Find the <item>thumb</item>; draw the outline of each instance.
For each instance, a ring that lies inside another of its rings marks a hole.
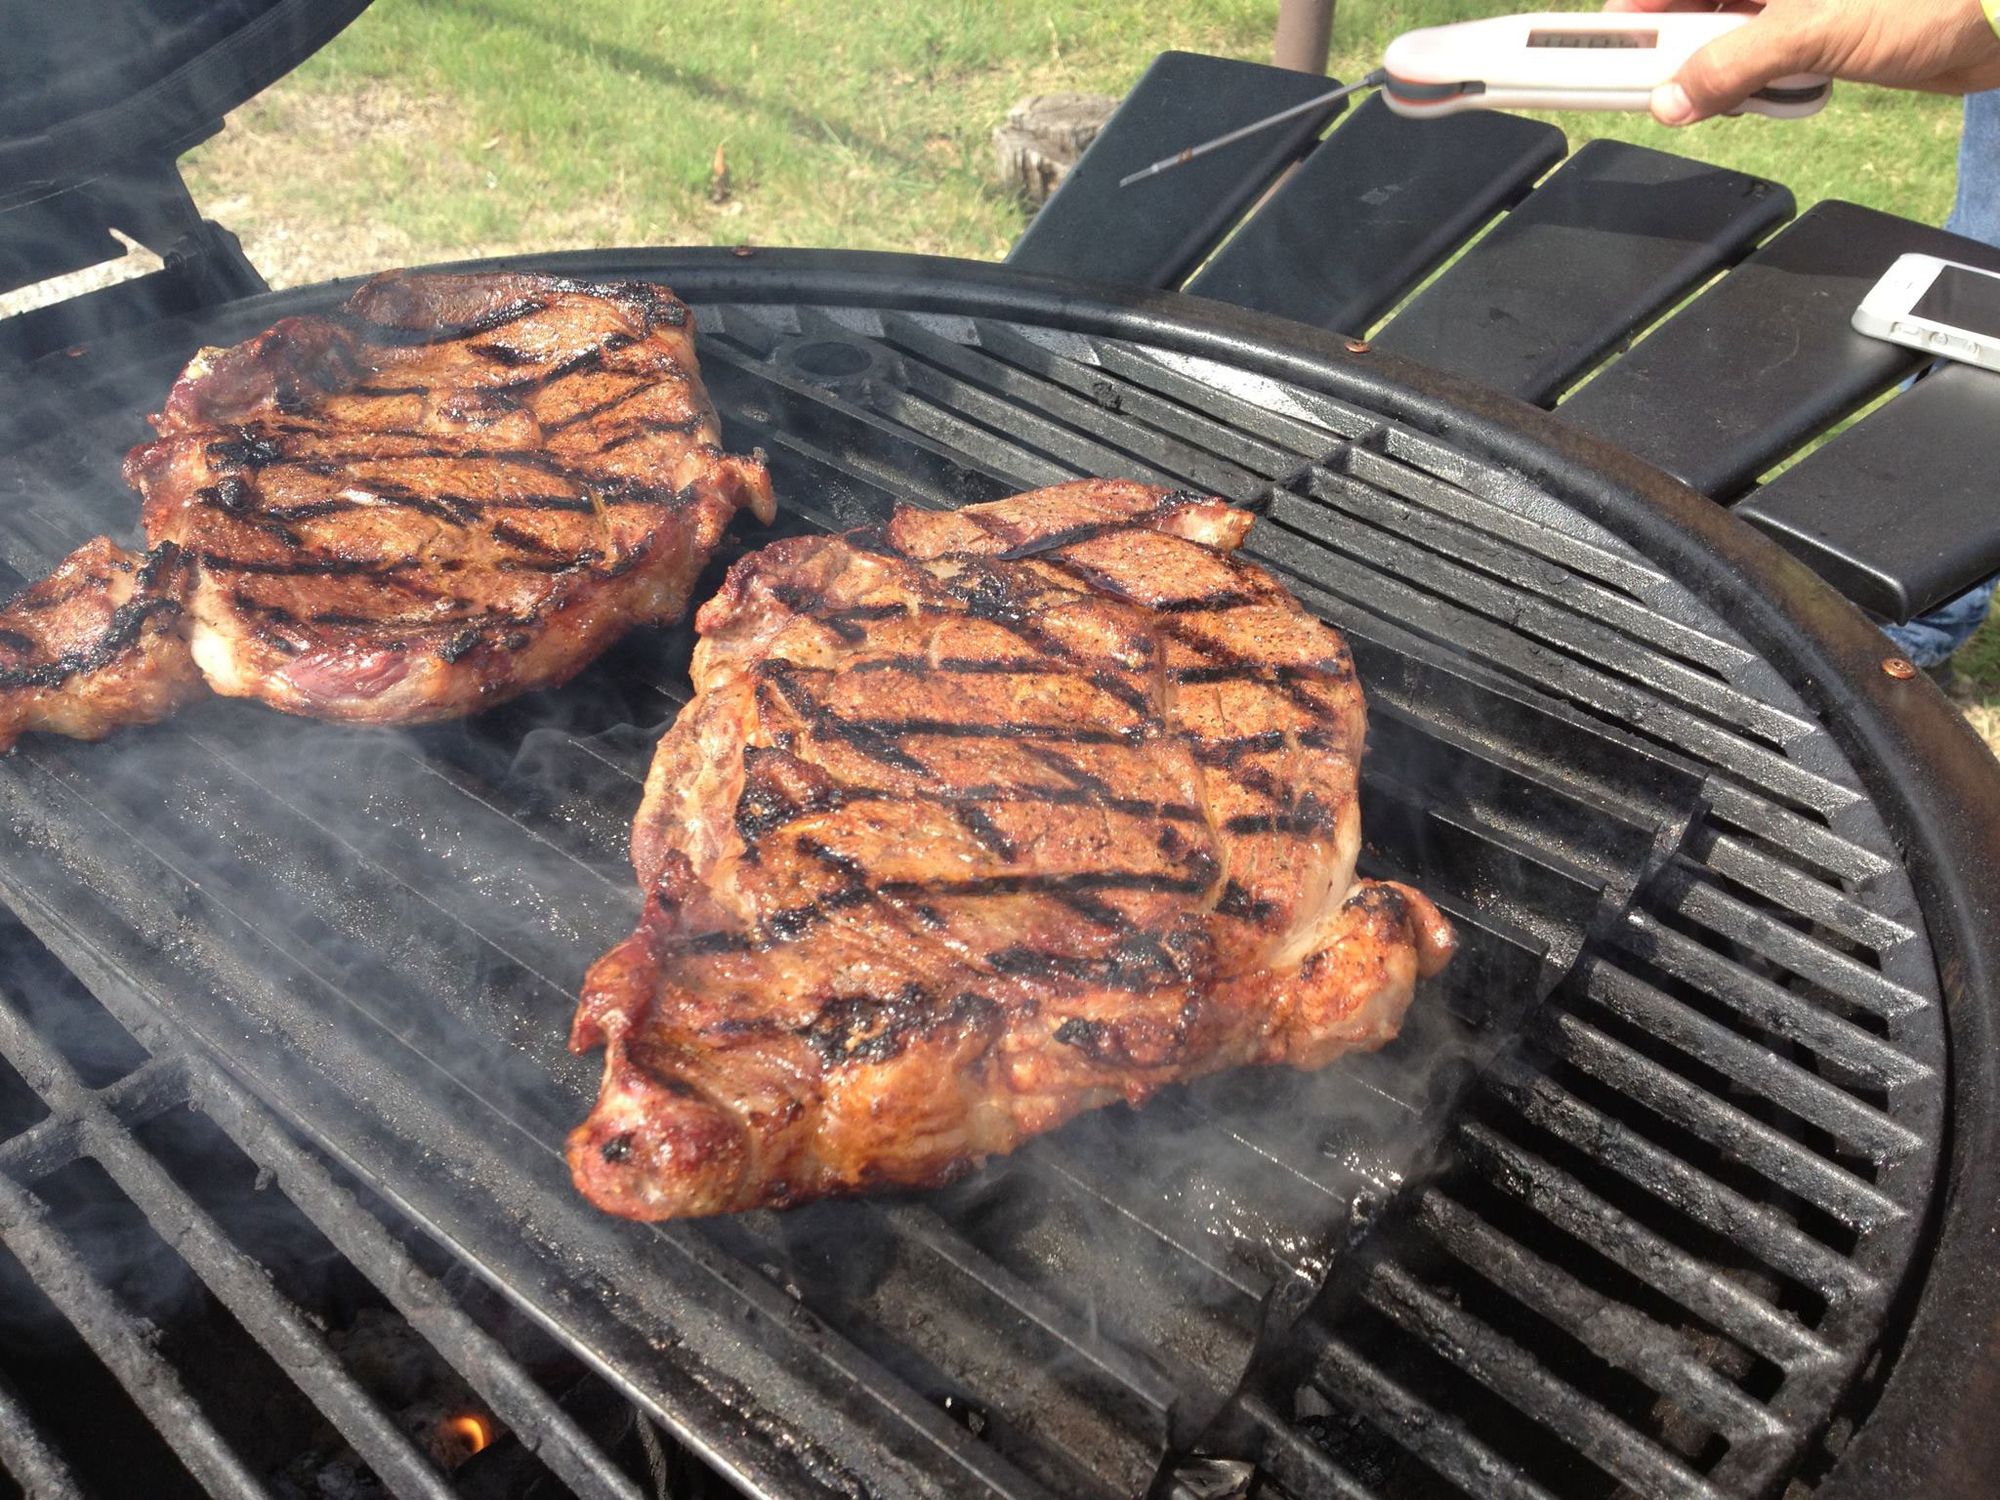
[[[1734,109],[1752,94],[1778,78],[1810,70],[1811,54],[1809,39],[1796,28],[1761,15],[1712,42],[1689,58],[1673,80],[1656,88],[1651,99],[1651,111],[1663,125],[1686,125]]]

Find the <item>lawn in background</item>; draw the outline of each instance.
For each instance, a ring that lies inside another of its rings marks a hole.
[[[348,30],[291,76],[232,116],[228,130],[187,159],[188,177],[205,211],[240,232],[252,257],[277,284],[516,249],[688,243],[842,246],[999,258],[1022,230],[1027,211],[996,185],[989,136],[1011,102],[1033,93],[1075,90],[1122,94],[1159,50],[1179,48],[1267,61],[1278,0],[1071,0],[1063,5],[964,0],[377,0]],[[1841,85],[1828,109],[1808,121],[1729,120],[1672,133],[1639,116],[1554,115],[1574,146],[1601,136],[1672,150],[1786,183],[1804,207],[1834,196],[1927,222],[1941,222],[1952,197],[1958,102]],[[1389,38],[1407,29],[1505,11],[1504,0],[1345,0],[1336,11],[1333,74],[1352,79],[1374,66]],[[1963,657],[1978,699],[1970,713],[2000,748],[2000,626]]]

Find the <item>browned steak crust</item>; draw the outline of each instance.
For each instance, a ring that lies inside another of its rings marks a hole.
[[[630,625],[677,619],[700,568],[738,507],[770,519],[773,498],[761,463],[721,453],[716,420],[696,371],[689,313],[666,289],[648,285],[590,286],[543,276],[384,276],[364,285],[335,317],[289,319],[245,344],[195,360],[154,422],[161,436],[129,456],[127,475],[144,494],[148,536],[178,543],[196,563],[190,608],[192,652],[215,690],[322,717],[403,722],[449,717],[568,677]]]
[[[153,546],[172,545],[187,564],[167,581],[191,658],[213,690],[319,718],[405,723],[455,716],[567,679],[629,626],[678,619],[696,578],[737,509],[771,519],[774,500],[762,462],[721,452],[718,423],[696,370],[690,314],[664,287],[588,284],[541,275],[390,275],[367,282],[333,315],[289,318],[234,348],[205,350],[187,367],[153,421],[159,436],[127,456],[126,477],[144,494],[143,525]],[[62,701],[94,703],[87,713],[32,712],[0,678],[0,722],[92,735],[163,711],[186,694],[186,670],[154,696],[137,692],[128,656],[120,686],[95,690],[80,667]],[[27,660],[69,649],[22,626]],[[108,542],[98,540],[72,560],[88,569]]]
[[[0,608],[0,752],[11,748],[21,733],[37,729],[92,740],[124,725],[159,721],[200,691],[200,677],[187,650],[181,618],[182,557],[171,545],[139,557],[100,536],[70,555],[57,569]]]
[[[937,1185],[1086,1109],[1226,1067],[1258,1062],[1310,1067],[1393,1036],[1417,976],[1443,966],[1453,946],[1449,925],[1417,891],[1354,879],[1363,706],[1345,644],[1265,574],[1231,556],[1251,518],[1215,500],[1120,482],[1085,482],[955,512],[901,511],[878,532],[779,542],[743,560],[699,615],[694,698],[661,742],[634,831],[634,858],[647,898],[639,929],[591,970],[571,1045],[607,1048],[600,1102],[568,1146],[579,1188],[609,1212],[655,1219],[783,1204],[875,1187]]]

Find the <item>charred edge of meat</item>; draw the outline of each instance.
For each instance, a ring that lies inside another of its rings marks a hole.
[[[407,571],[420,566],[420,560],[409,557],[390,560],[328,556],[308,557],[283,561],[237,558],[204,550],[198,557],[203,568],[219,572],[237,572],[271,576],[382,576]]]
[[[1104,989],[1136,993],[1188,981],[1187,954],[1175,954],[1172,944],[1128,928],[1122,943],[1107,957],[1085,957],[1015,945],[987,954],[984,962],[995,972],[1005,976],[1044,981],[1065,980]]]
[[[1001,1015],[1000,1007],[992,1000],[969,991],[959,993],[941,1009],[928,991],[913,981],[886,998],[866,994],[834,996],[822,1001],[812,1022],[796,1031],[828,1069],[849,1063],[882,1063],[900,1056],[913,1041],[945,1033],[980,1029],[991,1025]]]
[[[1277,913],[1277,903],[1255,897],[1235,878],[1226,881],[1215,908],[1218,913],[1261,925]]]
[[[360,288],[337,316],[371,342],[400,347],[440,345],[489,334],[547,310],[557,295],[578,295],[607,301],[639,317],[643,336],[661,327],[683,328],[688,320],[688,309],[664,287],[646,282],[597,283],[531,273],[514,273],[518,281],[536,286],[539,291],[503,302],[475,318],[456,323],[439,323],[428,319],[417,327],[370,317],[358,310],[370,297],[394,293],[397,289],[375,281]]]
[[[1208,503],[1211,497],[1199,491],[1183,489],[1167,492],[1153,505],[1145,510],[1103,521],[1086,522],[1042,535],[993,555],[997,561],[1016,561],[1063,549],[1080,542],[1126,530],[1151,529],[1145,524],[1192,504]],[[976,510],[967,509],[960,514],[993,537],[1000,535],[988,522],[988,518]]]
[[[1231,767],[1246,756],[1274,752],[1291,747],[1320,750],[1335,748],[1333,738],[1322,729],[1272,730],[1249,735],[1223,738],[1191,738],[1193,753],[1202,765],[1217,768]]]
[[[0,689],[57,688],[75,676],[102,671],[139,645],[148,622],[156,618],[171,619],[180,615],[184,606],[178,598],[152,591],[161,587],[161,575],[180,561],[179,550],[165,542],[147,554],[135,575],[135,597],[115,608],[103,631],[86,647],[74,649],[49,662],[29,667],[0,667]],[[40,643],[14,631],[1,632],[22,650],[31,651]]]
[[[875,887],[883,896],[944,898],[1082,892],[1132,891],[1153,894],[1197,894],[1207,890],[1211,878],[1144,871],[1089,871],[1072,873],[1040,873],[1008,874],[950,879],[880,881]]]
[[[1128,816],[1193,825],[1205,823],[1204,813],[1190,805],[1114,796],[1080,785],[1011,787],[983,784],[960,788],[911,788],[891,790],[835,782],[795,802],[780,789],[747,781],[736,811],[736,826],[746,845],[746,854],[754,859],[760,841],[793,821],[859,802],[921,802],[944,806],[977,837],[984,837],[972,823],[991,824],[986,806],[1040,807],[1087,807]],[[1014,857],[1000,849],[997,841],[988,845],[1004,858]]]
[[[1309,791],[1300,795],[1286,807],[1259,814],[1238,815],[1227,820],[1223,826],[1225,832],[1233,834],[1271,833],[1310,836],[1324,832],[1336,826],[1340,812]]]
[[[1407,895],[1400,887],[1388,882],[1370,881],[1363,883],[1345,899],[1342,906],[1386,919],[1393,925],[1406,925],[1410,918],[1410,905]]]

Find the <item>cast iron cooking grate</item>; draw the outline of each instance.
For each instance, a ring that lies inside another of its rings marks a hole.
[[[686,1457],[649,1431],[612,1387],[474,1280],[442,1249],[292,1132],[223,1072],[147,1015],[134,1016],[156,1047],[142,1045],[12,918],[0,919],[0,1103],[7,1134],[0,1146],[0,1339],[0,1462],[36,1500],[78,1495],[313,1497],[336,1494],[578,1496],[639,1500]]]
[[[1372,704],[1364,805],[1371,868],[1415,878],[1451,909],[1468,948],[1396,1046],[1314,1076],[1217,1079],[1138,1113],[1103,1111],[946,1192],[659,1228],[602,1219],[574,1198],[555,1150],[595,1083],[560,1047],[580,972],[633,915],[623,841],[653,737],[685,697],[686,631],[632,638],[567,689],[421,734],[353,734],[218,701],[103,747],[34,741],[0,767],[0,799],[17,845],[0,885],[25,922],[115,1010],[166,1014],[372,1190],[423,1225],[744,1489],[773,1494],[1135,1494],[1190,1449],[1251,1461],[1291,1493],[1762,1494],[1825,1463],[1896,1322],[1938,1164],[1943,1046],[1932,963],[1908,883],[1852,772],[1804,702],[1693,594],[1521,476],[1328,396],[1249,372],[1219,339],[1206,357],[1059,327],[1061,313],[964,302],[968,313],[903,312],[891,277],[814,296],[806,266],[728,272],[729,300],[704,299],[699,268],[565,258],[573,274],[658,274],[698,304],[705,373],[733,446],[763,446],[789,506],[778,530],[874,523],[894,499],[956,505],[1090,472],[1225,493],[1265,513],[1248,549],[1349,636]],[[32,397],[0,421],[0,561],[25,578],[95,531],[129,532],[134,511],[115,464],[186,354],[339,295],[322,287],[163,326],[30,367]]]

